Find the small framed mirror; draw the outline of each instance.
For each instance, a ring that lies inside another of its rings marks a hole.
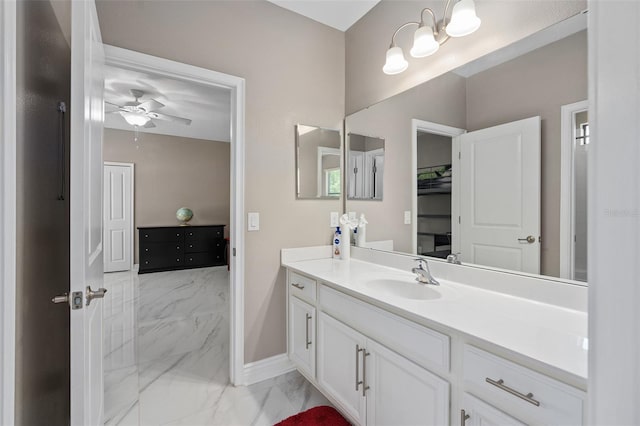
[[[342,179],[342,151],[341,134],[339,130],[328,129],[312,126],[299,124],[295,126],[296,142],[296,193],[297,199],[337,199],[341,197]]]
[[[347,191],[348,199],[355,200],[374,200],[381,201],[383,198],[384,164],[385,150],[385,140],[381,138],[362,135],[353,133],[349,133],[348,138],[348,155],[346,167],[347,181]]]

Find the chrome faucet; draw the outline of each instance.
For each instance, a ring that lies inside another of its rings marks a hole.
[[[449,263],[460,265],[461,265],[461,261],[459,260],[458,255],[462,253],[458,252],[456,253],[452,253],[447,256],[446,261]]]
[[[414,261],[418,262],[418,266],[413,268],[412,267],[412,272],[417,274],[416,281],[423,284],[436,285],[441,285],[432,275],[429,268],[428,263],[423,259],[419,258]]]

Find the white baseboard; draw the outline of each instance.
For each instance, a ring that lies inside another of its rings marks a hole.
[[[296,369],[288,357],[286,353],[275,355],[275,356],[251,363],[245,364],[244,369],[244,384],[249,385],[287,373]]]

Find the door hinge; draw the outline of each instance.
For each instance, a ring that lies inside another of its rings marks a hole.
[[[460,160],[461,158],[461,152],[460,150],[458,154],[460,154],[458,156]]]
[[[458,219],[458,223],[461,224],[461,218],[459,215]]]
[[[543,242],[542,241],[542,239],[540,235],[538,238],[539,243]]]
[[[232,248],[232,256],[235,257],[236,257],[236,248],[234,248],[236,247]]]

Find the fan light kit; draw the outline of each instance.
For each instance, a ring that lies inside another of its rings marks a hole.
[[[137,129],[138,127],[151,128],[157,127],[152,120],[159,120],[187,125],[191,124],[192,120],[184,118],[156,112],[159,109],[164,107],[165,105],[153,99],[142,102],[139,100],[145,95],[144,91],[136,89],[130,89],[130,94],[136,99],[123,105],[115,104],[111,102],[104,102],[118,109],[109,113],[119,113],[125,119],[127,123],[133,126]]]
[[[390,46],[386,54],[386,62],[383,68],[384,73],[390,75],[398,74],[408,69],[408,63],[405,58],[402,49],[395,44],[395,36],[403,29],[410,26],[419,26],[414,34],[414,42],[410,52],[411,56],[415,58],[427,57],[438,51],[439,47],[451,37],[460,37],[468,35],[474,32],[480,27],[481,21],[476,14],[474,0],[461,0],[454,5],[451,14],[451,18],[447,24],[448,13],[452,0],[447,0],[442,21],[439,26],[434,11],[429,8],[424,8],[421,12],[420,22],[407,22],[397,28],[392,37]],[[430,26],[426,24],[424,18],[425,13],[430,13],[432,22]]]

